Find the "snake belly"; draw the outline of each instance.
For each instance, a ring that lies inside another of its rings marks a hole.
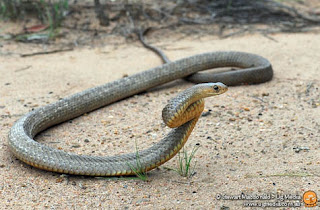
[[[225,51],[227,52],[214,52],[196,55],[175,61],[99,86],[88,89],[65,98],[56,102],[34,110],[28,113],[17,121],[10,130],[8,140],[8,144],[10,149],[14,155],[24,162],[41,169],[62,173],[82,175],[99,176],[109,176],[130,175],[135,173],[129,165],[136,165],[137,158],[135,153],[105,157],[99,156],[78,155],[73,153],[67,152],[46,146],[35,141],[34,138],[37,134],[46,129],[57,124],[70,120],[83,114],[152,88],[180,78],[191,77],[196,82],[207,82],[206,78],[210,78],[210,82],[221,82],[228,85],[252,84],[265,82],[271,80],[273,75],[273,71],[270,62],[263,57],[253,54],[241,52]],[[141,167],[147,171],[152,169],[166,162],[176,154],[186,141],[199,118],[195,118],[172,130],[162,140],[145,150],[139,151],[139,156]],[[197,72],[218,67],[225,67],[230,66],[244,68],[239,70],[215,73],[208,75],[204,73],[199,74]]]

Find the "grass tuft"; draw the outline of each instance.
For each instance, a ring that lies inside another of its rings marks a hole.
[[[127,163],[130,168],[140,180],[145,181],[149,180],[148,179],[147,172],[145,169],[142,165],[137,144],[135,140],[135,150],[136,160],[136,164],[135,166],[131,165],[128,161]]]
[[[192,161],[194,157],[195,153],[196,153],[200,146],[199,144],[196,144],[192,149],[191,153],[189,155],[187,151],[183,146],[182,152],[179,152],[178,155],[178,169],[176,170],[181,176],[189,178],[193,176],[195,174],[196,160],[193,166],[192,163]]]
[[[195,154],[199,148],[200,146],[200,144],[196,144],[193,148],[190,154],[189,154],[187,150],[183,147],[181,152],[178,153],[178,164],[177,169],[169,168],[170,167],[165,167],[165,169],[172,170],[176,172],[180,175],[184,177],[191,178],[195,173],[196,162],[195,160],[193,165],[192,162],[193,158],[194,159]]]

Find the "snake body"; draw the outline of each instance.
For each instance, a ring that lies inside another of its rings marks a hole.
[[[28,113],[17,121],[10,130],[8,141],[9,146],[14,155],[24,162],[41,169],[62,173],[97,176],[114,176],[135,174],[131,166],[135,166],[137,162],[137,157],[136,153],[105,157],[97,156],[78,155],[49,147],[35,141],[34,137],[40,132],[54,125],[61,123],[133,95],[177,79],[187,77],[200,71],[218,67],[233,66],[244,68],[240,70],[215,73],[210,76],[198,75],[191,77],[193,81],[199,82],[199,77],[201,82],[206,81],[201,77],[209,78],[210,82],[221,82],[227,85],[237,85],[245,83],[258,83],[265,82],[271,79],[273,74],[272,68],[268,60],[257,55],[247,53],[231,52],[214,52],[196,55],[175,61],[99,86],[88,89],[65,98],[56,102],[37,109]],[[193,87],[180,94],[169,103],[163,112],[163,119],[172,126],[180,126],[171,130],[166,137],[146,150],[139,151],[140,168],[147,171],[159,166],[174,156],[185,143],[197,121],[203,108],[203,98],[208,96],[201,91],[208,88],[208,84],[203,87],[199,86]],[[226,87],[220,83],[215,83],[220,89],[219,94],[225,91]],[[175,120],[180,114],[184,120]]]

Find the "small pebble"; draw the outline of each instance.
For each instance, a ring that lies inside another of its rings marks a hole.
[[[62,183],[64,179],[60,177],[56,179],[56,183]]]
[[[296,153],[299,153],[301,151],[308,151],[311,149],[308,147],[295,147],[293,148]]]
[[[209,110],[205,110],[202,114],[202,115],[200,116],[205,117],[210,115],[212,110],[210,108]]]
[[[242,108],[246,111],[250,111],[250,108],[246,107]]]
[[[73,145],[70,147],[75,148],[80,148],[82,146],[80,145]]]
[[[81,189],[87,189],[87,187],[81,183],[78,184]]]
[[[227,111],[227,113],[233,116],[234,115],[232,111],[228,110],[230,111]]]
[[[136,204],[139,204],[144,202],[148,202],[150,200],[146,199],[141,199],[137,201],[136,200]]]

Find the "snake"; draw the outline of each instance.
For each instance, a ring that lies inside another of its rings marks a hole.
[[[258,55],[244,52],[232,51],[217,51],[199,54],[173,61],[168,62],[150,69],[98,86],[90,88],[66,97],[55,102],[33,110],[18,119],[11,128],[8,135],[8,145],[12,153],[23,162],[40,169],[65,174],[96,176],[117,176],[136,175],[137,171],[146,172],[160,166],[176,155],[186,142],[197,122],[204,108],[204,98],[221,94],[227,91],[228,86],[247,84],[256,84],[266,82],[273,78],[273,68],[267,59]],[[55,125],[59,124],[140,93],[150,89],[181,78],[185,78],[197,84],[183,91],[171,99],[162,111],[162,117],[166,125],[172,128],[165,137],[145,150],[124,154],[109,156],[80,155],[47,146],[36,141],[35,136],[41,132]],[[237,67],[238,69],[227,70],[212,72],[199,72],[219,67]]]

